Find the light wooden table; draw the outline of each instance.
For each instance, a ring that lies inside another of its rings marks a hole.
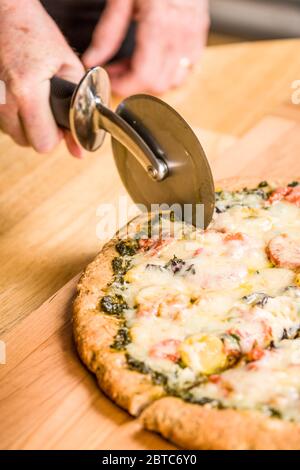
[[[1,213],[0,236],[0,336],[7,344],[7,365],[0,365],[0,448],[171,448],[168,444],[148,433],[140,433],[139,425],[101,395],[90,376],[78,362],[70,337],[70,303],[74,290],[74,279],[59,294],[53,295],[78,273],[95,255],[102,245],[96,236],[97,208],[103,202],[116,202],[119,195],[124,192],[114,165],[108,141],[97,154],[87,156],[85,161],[77,161],[68,155],[63,145],[50,156],[39,156],[32,151],[19,148],[6,136],[0,134],[0,203]],[[300,107],[291,103],[291,83],[300,77],[300,41],[289,40],[211,47],[205,53],[203,59],[184,87],[163,97],[181,113],[197,132],[208,155],[216,179],[235,175],[300,173],[299,163],[300,135]],[[44,302],[44,306],[35,311]]]

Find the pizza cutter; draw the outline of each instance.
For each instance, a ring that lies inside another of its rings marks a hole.
[[[184,119],[166,103],[155,97],[144,94],[133,95],[122,101],[115,112],[109,109],[110,85],[108,76],[104,69],[97,67],[89,70],[78,85],[55,77],[51,81],[51,95],[50,100],[53,114],[59,127],[70,129],[77,143],[87,151],[93,152],[100,148],[107,133],[111,134],[113,155],[123,183],[135,203],[142,204],[149,210],[153,210],[154,204],[172,208],[176,215],[195,225],[207,227],[212,218],[215,202],[214,184],[210,167],[199,140]],[[200,212],[204,205],[204,212]]]

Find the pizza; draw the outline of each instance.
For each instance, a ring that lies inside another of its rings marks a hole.
[[[177,220],[172,213],[162,213],[139,217],[107,244],[81,277],[74,305],[73,318],[75,340],[82,360],[96,376],[100,387],[114,402],[139,418],[146,429],[157,432],[180,447],[190,449],[300,449],[300,183],[293,181],[286,185],[263,181],[258,184],[226,183],[216,193],[216,205],[213,219],[207,230],[201,230]]]

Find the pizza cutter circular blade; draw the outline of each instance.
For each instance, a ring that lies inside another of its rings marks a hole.
[[[117,140],[113,138],[112,143],[113,153],[120,176],[128,192],[136,203],[144,205],[150,210],[157,205],[169,207],[187,222],[191,222],[195,225],[207,227],[212,218],[215,202],[215,196],[213,179],[209,164],[199,140],[184,119],[170,106],[156,97],[141,94],[129,97],[122,102],[115,112],[132,127],[158,158],[163,161],[167,169],[165,177],[160,181],[153,179],[129,150]]]
[[[103,69],[97,67],[88,71],[78,85],[66,81],[56,77],[51,80],[51,95],[50,100],[53,113],[57,123],[62,127],[70,129],[77,143],[88,151],[96,151],[102,144],[106,133],[111,133],[114,158],[122,180],[134,202],[143,206],[149,210],[170,210],[184,220],[200,227],[207,227],[212,218],[215,203],[214,184],[210,168],[204,152],[198,139],[192,130],[181,116],[163,101],[151,96],[142,94],[129,97],[120,104],[115,113],[108,108],[110,89],[108,76]]]

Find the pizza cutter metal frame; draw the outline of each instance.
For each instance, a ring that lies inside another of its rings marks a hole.
[[[51,105],[54,116],[58,125],[71,131],[77,143],[87,151],[93,152],[100,148],[107,133],[111,134],[113,153],[122,181],[135,203],[142,204],[151,210],[154,204],[174,208],[174,213],[199,226],[198,206],[204,204],[204,219],[200,223],[207,227],[213,215],[215,200],[214,185],[211,171],[205,154],[198,139],[186,122],[177,112],[160,99],[144,94],[132,96],[122,101],[115,113],[109,109],[110,91],[110,83],[107,73],[99,66],[88,71],[78,85],[66,81],[56,77],[51,80]],[[186,207],[192,208],[192,211],[185,212]]]

